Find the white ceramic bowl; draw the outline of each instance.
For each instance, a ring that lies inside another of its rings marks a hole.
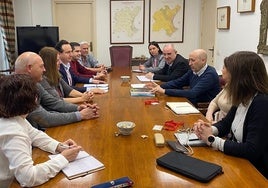
[[[136,125],[135,124],[135,123],[128,121],[120,121],[122,122],[118,122],[117,125],[117,126],[119,129],[120,134],[125,135],[130,135]]]

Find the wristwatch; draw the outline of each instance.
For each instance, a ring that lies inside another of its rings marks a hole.
[[[215,140],[215,137],[212,135],[211,134],[208,138],[208,143],[209,141],[210,145],[209,144],[210,148]]]

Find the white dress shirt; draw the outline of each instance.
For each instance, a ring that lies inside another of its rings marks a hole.
[[[43,150],[47,151],[54,154],[59,142],[53,139],[43,132],[36,129],[32,127],[30,123],[25,119],[20,116],[17,116],[12,118],[0,118],[1,131],[0,132],[0,185],[2,186],[7,185],[12,182],[14,177],[15,177],[22,187],[30,187],[42,184],[49,180],[51,178],[55,176],[60,170],[68,165],[68,160],[62,155],[58,155],[54,158],[43,163],[33,165],[32,154],[32,146],[37,147]]]

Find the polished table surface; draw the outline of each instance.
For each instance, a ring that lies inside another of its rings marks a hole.
[[[166,187],[170,188],[185,187],[264,187],[268,182],[247,160],[226,155],[221,152],[212,149],[208,147],[193,147],[194,152],[193,157],[212,162],[222,166],[224,173],[218,176],[208,183],[202,183],[173,172],[157,165],[156,159],[170,151],[169,147],[156,147],[154,143],[154,132],[152,129],[154,125],[163,125],[166,120],[183,121],[186,126],[192,126],[196,120],[205,118],[200,114],[190,115],[176,115],[168,109],[165,108],[165,103],[173,101],[184,101],[187,99],[170,97],[160,94],[156,95],[160,102],[158,105],[145,105],[144,101],[151,98],[141,97],[131,97],[129,91],[131,83],[139,83],[135,76],[137,73],[131,74],[129,69],[116,67],[109,75],[109,92],[102,95],[95,95],[94,100],[101,107],[101,114],[100,118],[47,129],[46,133],[56,139],[62,141],[71,138],[84,148],[83,149],[105,164],[105,169],[73,180],[68,180],[62,172],[39,187],[44,187],[87,188],[100,183],[127,176],[134,181],[134,187],[141,188],[157,188]],[[130,136],[121,136],[116,137],[114,133],[118,131],[116,125],[117,122],[126,120],[136,122],[136,127]],[[36,164],[48,160],[48,153],[35,148],[33,152],[33,158]],[[161,130],[166,140],[175,140],[173,131]],[[132,76],[130,83],[121,83],[120,75],[128,75]],[[11,187],[19,187],[18,183],[14,181]],[[149,137],[144,139],[140,135],[146,135]]]

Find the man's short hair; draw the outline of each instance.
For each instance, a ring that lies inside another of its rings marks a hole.
[[[55,46],[54,48],[59,52],[62,53],[63,51],[62,46],[66,44],[70,44],[68,41],[64,40],[60,40]]]

